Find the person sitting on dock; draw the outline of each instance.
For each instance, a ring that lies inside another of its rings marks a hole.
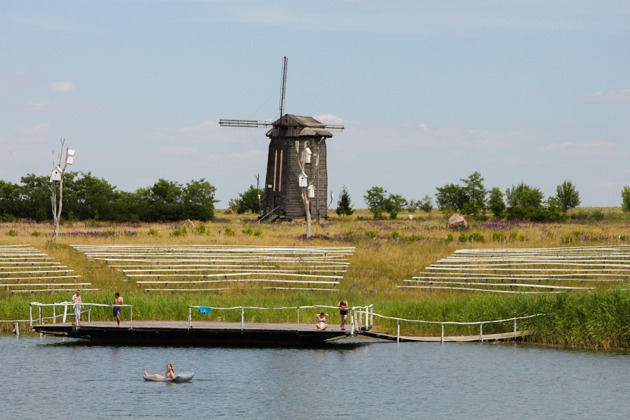
[[[120,322],[121,306],[119,306],[124,304],[124,299],[121,297],[119,292],[115,292],[115,299],[113,303],[111,304],[115,307],[113,307],[113,315],[116,319],[117,323],[117,326],[120,327]]]
[[[75,293],[72,297],[72,302],[74,311],[74,315],[75,321],[74,320],[73,325],[75,324],[80,327],[80,317],[81,313],[82,301],[80,294],[80,290],[78,288]]]
[[[155,374],[153,374],[149,375],[145,369],[144,374],[146,376],[148,376],[153,377],[159,379],[173,379],[176,375],[173,369],[172,364],[168,363],[166,366],[166,371],[165,375]]]
[[[326,330],[328,326],[327,319],[329,315],[323,312],[320,312],[322,313],[316,315],[317,319],[316,329],[320,330]]]

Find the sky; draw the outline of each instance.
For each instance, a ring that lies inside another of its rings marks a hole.
[[[16,183],[26,174],[50,175],[64,139],[77,156],[69,170],[92,174],[129,193],[154,184],[160,178],[183,184],[204,178],[216,188],[217,208],[227,208],[230,201],[265,177],[269,141],[263,128],[220,128],[220,118],[271,120],[279,116],[283,56],[288,57],[285,111],[346,127],[327,141],[329,189],[334,195],[333,209],[345,185],[355,208],[367,208],[362,196],[374,185],[411,200],[432,196],[447,183],[459,184],[476,170],[482,175],[485,187],[505,190],[522,182],[552,197],[561,183],[569,180],[579,192],[583,207],[619,207],[622,188],[630,183],[630,3],[626,0],[300,0],[1,0],[0,5],[0,180]]]

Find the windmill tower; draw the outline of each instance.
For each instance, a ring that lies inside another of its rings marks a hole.
[[[328,184],[326,139],[332,138],[331,130],[343,130],[343,125],[326,125],[311,117],[284,113],[288,59],[284,56],[283,63],[279,118],[273,122],[251,120],[221,119],[219,125],[227,127],[271,127],[265,135],[270,138],[265,183],[265,198],[263,220],[314,218],[319,222],[323,218],[327,218],[327,188]]]

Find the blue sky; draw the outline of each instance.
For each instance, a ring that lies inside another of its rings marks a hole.
[[[366,208],[362,195],[374,185],[412,200],[435,194],[437,188],[480,171],[486,187],[505,189],[523,182],[542,191],[546,197],[555,195],[556,186],[569,179],[580,192],[583,206],[620,206],[622,186],[630,185],[630,2],[610,0],[481,0],[477,1],[377,0],[262,1],[252,0],[90,0],[60,1],[2,0],[0,8],[0,179],[17,183],[25,174],[49,175],[62,137],[77,153],[73,171],[90,172],[126,192],[151,185],[160,178],[183,183],[204,178],[217,188],[218,208],[224,208],[260,176],[264,179],[268,142],[264,129],[220,128],[219,118],[272,119],[278,116],[283,55],[289,58],[285,110],[292,114],[313,116],[325,122],[344,124],[345,130],[328,141],[329,189],[337,196],[345,184],[356,208]]]

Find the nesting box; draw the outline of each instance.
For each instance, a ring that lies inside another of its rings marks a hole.
[[[50,182],[61,181],[63,173],[63,172],[59,166],[57,166],[57,167],[53,169],[51,174],[50,181]]]

